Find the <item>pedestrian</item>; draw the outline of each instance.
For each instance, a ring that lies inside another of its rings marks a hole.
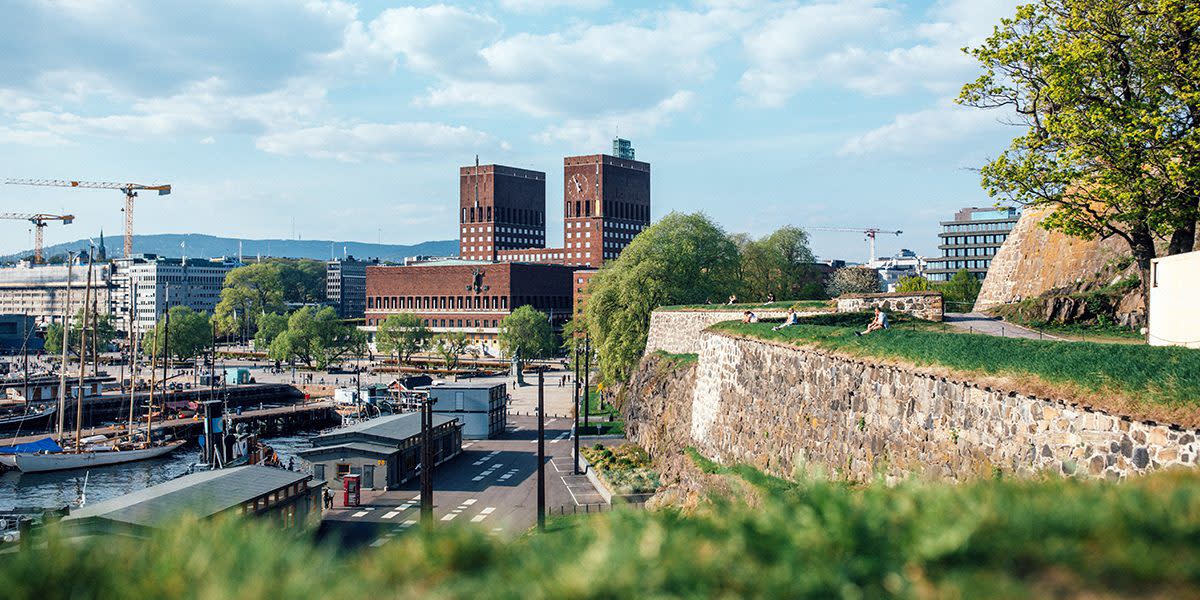
[[[292,471],[296,470],[295,469],[294,461],[294,457],[289,457],[289,461],[288,463],[287,470]]]
[[[865,331],[859,332],[855,332],[856,336],[862,336],[878,330],[887,329],[889,326],[887,316],[879,307],[875,307],[874,310],[875,315]]]
[[[794,308],[789,308],[787,312],[787,316],[784,322],[781,324],[772,328],[773,331],[777,331],[787,327],[793,326],[797,324],[797,316],[795,312]]]

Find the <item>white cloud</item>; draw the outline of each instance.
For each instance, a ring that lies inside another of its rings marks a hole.
[[[609,0],[501,0],[500,5],[507,10],[519,13],[543,13],[553,10],[593,10],[609,6]]]
[[[215,144],[216,140],[213,136],[207,136],[198,141],[203,145],[208,145]]]
[[[580,146],[601,147],[612,138],[617,126],[623,136],[638,136],[651,132],[666,124],[672,116],[689,109],[694,100],[694,94],[689,91],[680,91],[649,109],[593,119],[570,119],[560,125],[550,126],[534,138],[542,143],[567,142]]]
[[[905,154],[903,155],[926,153],[942,147],[967,141],[989,131],[1000,131],[999,121],[1004,116],[998,112],[956,106],[945,102],[933,108],[916,112],[898,115],[892,122],[847,140],[839,150],[839,155]]]
[[[740,82],[741,90],[752,103],[777,108],[801,90],[814,85],[845,88],[869,95],[894,95],[916,90],[946,94],[959,87],[974,67],[973,60],[963,54],[960,48],[981,42],[1001,16],[1012,14],[1020,0],[942,0],[929,9],[920,23],[911,24],[890,3],[879,0],[850,0],[842,2],[825,2],[796,6],[748,33],[743,42],[749,65]]]
[[[314,158],[339,160],[345,162],[358,162],[369,159],[394,160],[400,157],[414,157],[472,150],[500,145],[491,135],[465,127],[425,122],[388,123],[369,123],[346,126],[327,125],[265,135],[257,140],[256,147],[266,152],[288,156],[305,155]]]

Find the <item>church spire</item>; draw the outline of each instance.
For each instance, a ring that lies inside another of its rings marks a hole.
[[[100,230],[99,243],[98,254],[97,259],[102,261],[106,260],[106,249],[104,241],[103,229]]]

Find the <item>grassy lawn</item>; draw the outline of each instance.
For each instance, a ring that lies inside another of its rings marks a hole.
[[[1005,378],[1019,390],[1042,395],[1052,393],[1135,417],[1164,419],[1184,425],[1200,423],[1200,351],[1182,348],[1081,342],[1071,343],[940,332],[937,325],[900,319],[892,329],[857,338],[853,333],[871,319],[867,314],[833,314],[802,319],[800,325],[774,332],[771,323],[745,324],[733,321],[716,324],[713,329],[775,342],[817,347],[846,354],[892,359],[921,366],[944,368],[967,376],[981,374]]]
[[[1175,598],[1200,597],[1200,476],[1191,471],[1162,472],[1116,484],[1060,478],[981,480],[953,485],[914,481],[854,487],[818,479],[789,482],[737,467],[714,467],[715,476],[739,484],[755,502],[720,496],[687,513],[677,510],[617,510],[597,515],[551,519],[548,534],[529,533],[511,541],[469,521],[437,522],[431,534],[414,527],[381,547],[346,552],[285,532],[273,520],[223,520],[196,522],[181,516],[173,527],[142,538],[99,536],[69,541],[54,536],[0,561],[0,588],[10,600],[65,598],[252,598],[262,600],[305,598],[439,598],[443,599],[602,598]]]
[[[655,492],[661,485],[658,474],[652,467],[648,454],[636,444],[626,444],[608,447],[598,444],[580,449],[580,454],[595,468],[597,473],[614,493],[623,495]]]
[[[700,304],[680,305],[661,307],[657,310],[677,311],[688,310],[731,311],[758,310],[786,310],[793,307],[798,311],[813,311],[825,309],[833,310],[833,301],[825,300],[799,300],[797,301],[781,301],[767,304],[761,303],[740,303],[731,305],[721,304]]]

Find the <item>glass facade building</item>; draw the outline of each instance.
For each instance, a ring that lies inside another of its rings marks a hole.
[[[925,275],[931,281],[947,281],[959,270],[965,269],[978,279],[984,278],[996,253],[1019,218],[1019,212],[1014,208],[965,208],[956,212],[954,220],[941,222],[942,231],[939,235],[939,256],[928,260]]]

